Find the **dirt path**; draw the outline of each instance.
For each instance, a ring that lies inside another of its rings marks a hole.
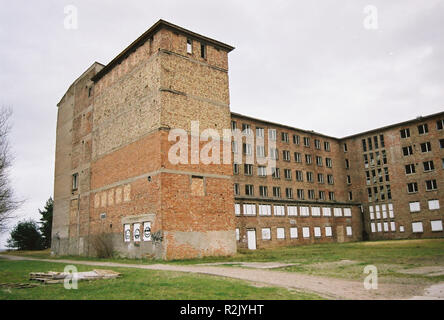
[[[0,258],[4,258],[14,260],[29,260],[68,264],[78,264],[94,266],[113,267],[134,268],[152,270],[158,270],[195,273],[226,277],[249,281],[254,283],[296,289],[302,291],[317,293],[321,296],[332,299],[351,299],[355,300],[370,299],[378,299],[382,300],[397,299],[434,299],[439,298],[444,299],[444,295],[443,284],[438,284],[438,290],[432,290],[433,295],[431,296],[424,286],[407,284],[380,284],[377,290],[366,290],[361,281],[355,281],[314,276],[301,274],[293,272],[289,272],[229,267],[193,265],[177,265],[157,264],[151,265],[129,264],[108,262],[43,259],[5,255],[0,255]]]

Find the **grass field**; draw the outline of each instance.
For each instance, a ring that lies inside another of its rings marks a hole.
[[[127,300],[131,299],[158,300],[196,300],[200,299],[207,300],[234,299],[281,300],[301,300],[322,299],[314,294],[298,292],[282,288],[270,287],[256,287],[246,282],[218,277],[171,272],[122,268],[106,268],[122,273],[121,277],[117,279],[86,281],[79,281],[77,290],[68,290],[61,284],[40,285],[34,288],[22,289],[14,289],[0,288],[0,300],[32,300],[53,299],[60,300],[64,299],[77,300],[105,299],[109,300],[120,299]],[[0,283],[36,283],[28,281],[29,272],[63,271],[65,265],[58,263],[53,263],[34,261],[12,261],[0,259]],[[77,265],[78,271],[90,271],[94,267]]]
[[[375,265],[382,282],[387,281],[398,281],[402,282],[419,281],[430,283],[444,281],[444,276],[427,277],[421,274],[406,274],[398,271],[405,269],[429,266],[444,267],[444,239],[422,239],[420,240],[401,240],[323,244],[250,251],[242,250],[232,257],[210,257],[199,259],[168,261],[169,262],[140,259],[135,260],[127,259],[107,259],[101,261],[108,261],[145,264],[159,263],[180,264],[193,264],[222,262],[233,265],[234,262],[276,262],[291,263],[296,265],[280,269],[284,271],[360,280],[364,278],[363,270],[366,265]],[[42,258],[50,258],[49,251],[40,252],[10,252],[10,254],[32,256]],[[66,258],[84,260],[93,259],[84,257],[60,257],[57,259]]]

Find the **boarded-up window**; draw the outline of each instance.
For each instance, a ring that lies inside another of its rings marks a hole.
[[[240,209],[240,207],[241,209],[240,204],[235,204],[235,215],[240,215],[241,214],[240,210],[241,211]]]
[[[319,216],[321,215],[321,211],[320,207],[313,207],[311,208],[312,212],[312,216]]]
[[[236,235],[236,240],[239,241],[240,239],[240,232],[239,228],[237,228],[235,229]]]
[[[125,224],[124,227],[124,242],[130,242],[131,240],[131,229],[129,224]]]
[[[332,235],[332,227],[328,226],[329,227],[325,227],[325,236],[327,237],[331,237]]]
[[[410,209],[410,212],[419,212],[420,210],[420,202],[410,202],[409,205]]]
[[[352,236],[352,227],[350,226],[346,226],[346,235],[348,236]]]
[[[277,239],[285,239],[285,229],[283,228],[277,228]]]
[[[396,226],[395,222],[390,222],[390,228],[392,232],[395,232],[396,230]]]
[[[422,233],[423,231],[423,227],[422,222],[413,222],[412,225],[412,232],[415,233]]]
[[[349,217],[351,217],[352,216],[351,209],[352,208],[344,208],[344,216]]]
[[[383,224],[384,232],[388,232],[389,230],[388,222],[384,222]]]
[[[376,227],[375,223],[371,223],[371,232],[374,233],[376,232]]]
[[[309,238],[310,236],[310,231],[309,227],[303,227],[303,237],[305,238]]]
[[[319,227],[314,227],[314,236],[317,238],[321,237],[321,228]]]
[[[271,205],[259,205],[259,215],[262,216],[271,216]]]
[[[199,177],[193,176],[191,180],[191,195],[196,196],[203,196],[205,195],[204,186],[204,179],[203,177]]]
[[[439,201],[440,200],[428,200],[429,211],[430,210],[436,210],[440,208]]]
[[[393,204],[388,204],[389,212],[389,216],[390,218],[394,218],[394,213]]]
[[[271,238],[271,229],[269,228],[262,228],[262,239],[265,240],[270,240]]]
[[[325,208],[322,208],[323,214],[323,216],[331,216],[331,208],[327,207],[323,207]]]
[[[342,209],[340,208],[334,208],[334,216],[339,217],[337,216],[342,216]]]
[[[381,223],[377,223],[377,230],[378,232],[382,232],[382,224]]]
[[[295,206],[287,206],[287,212],[288,216],[297,216],[297,207]]]
[[[374,216],[374,211],[373,206],[369,206],[369,212],[371,221],[372,219],[373,221],[375,217]]]
[[[243,208],[244,215],[256,215],[256,205],[254,204],[245,204],[244,203]]]
[[[284,216],[285,214],[285,207],[283,206],[274,205],[274,215],[277,216]]]
[[[137,242],[139,242],[141,240],[140,231],[140,223],[135,223],[133,226],[134,241]]]
[[[296,227],[292,227],[291,229],[290,227],[290,238],[298,238],[298,231]]]
[[[300,207],[300,216],[309,216],[309,207]]]
[[[443,229],[442,220],[434,220],[436,221],[431,221],[431,230],[434,231],[443,231]]]
[[[144,222],[143,229],[143,241],[151,241],[151,222]]]

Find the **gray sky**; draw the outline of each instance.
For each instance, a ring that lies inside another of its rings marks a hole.
[[[160,18],[237,47],[229,56],[231,105],[232,111],[340,137],[444,110],[444,73],[442,32],[444,28],[444,1],[433,0],[421,1],[416,0],[366,1],[355,0],[267,1],[228,0],[220,1],[141,1],[129,0],[123,1],[49,1],[1,0],[0,5],[0,105],[12,106],[14,112],[11,139],[15,161],[10,175],[12,184],[18,196],[27,202],[17,213],[20,218],[39,218],[38,210],[53,193],[54,159],[57,104],[72,82],[95,61],[106,64]],[[78,10],[78,30],[64,29],[64,8],[73,4]],[[368,4],[377,8],[378,29],[365,29],[363,21],[370,15],[363,11]],[[0,235],[0,248],[4,246],[7,235]]]

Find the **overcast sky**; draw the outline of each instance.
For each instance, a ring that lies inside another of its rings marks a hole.
[[[145,1],[100,1],[0,0],[0,105],[13,107],[13,132],[10,137],[15,161],[10,174],[11,182],[19,198],[27,200],[17,213],[21,219],[30,218],[39,219],[38,210],[53,193],[54,159],[57,104],[72,82],[95,61],[106,64],[160,18],[236,47],[229,57],[231,106],[232,111],[330,135],[340,137],[444,110],[444,43],[441,38],[444,27],[444,1],[433,0],[421,1],[416,0],[364,1],[355,0],[265,1],[230,0],[218,1]],[[73,30],[66,29],[64,7],[73,4],[78,12],[78,28]],[[375,11],[364,11],[368,5],[377,10],[377,26],[373,18]],[[7,235],[0,235],[0,248],[4,246]]]

